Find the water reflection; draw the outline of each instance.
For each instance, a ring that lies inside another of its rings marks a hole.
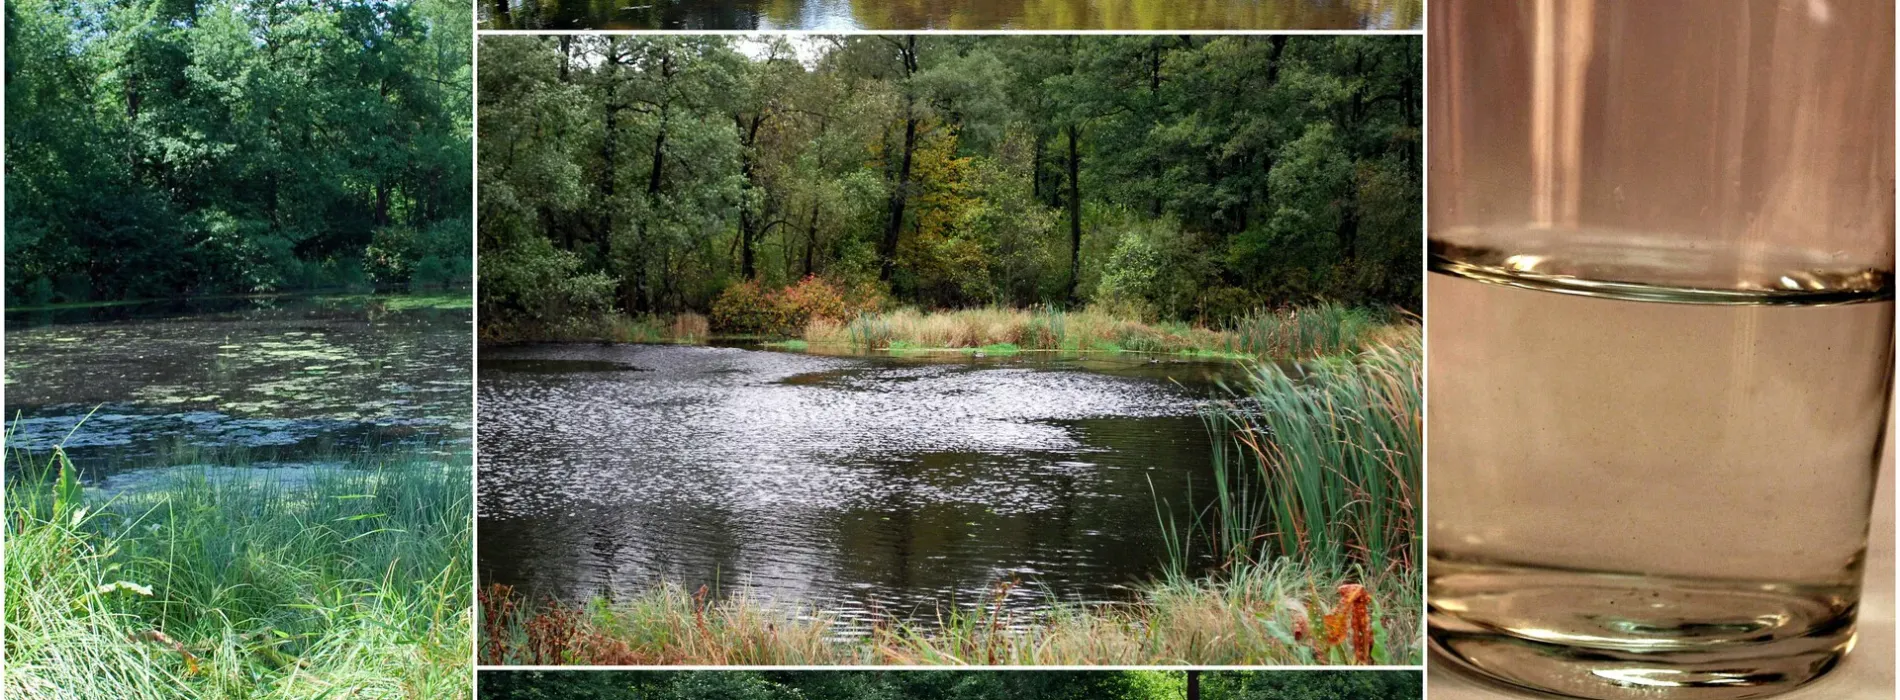
[[[1210,443],[1195,408],[1211,392],[1210,365],[999,358],[950,360],[828,357],[727,348],[567,345],[484,350],[480,372],[481,567],[485,579],[571,600],[601,592],[626,596],[668,581],[694,588],[704,584],[857,618],[879,613],[932,615],[940,603],[975,604],[999,581],[1021,581],[1011,598],[1018,607],[1035,607],[1048,599],[1124,600],[1129,586],[1158,576],[1163,558],[1154,495],[1166,498],[1178,518],[1188,518],[1191,482],[1206,496]]]
[[[1219,29],[1416,29],[1422,24],[1422,0],[480,0],[479,5],[484,29],[584,29],[793,30],[846,31],[865,29],[972,30],[991,29],[1109,29],[1132,30]]]
[[[365,298],[231,300],[209,308],[129,307],[77,312],[7,314],[6,403],[11,446],[41,451],[63,443],[92,478],[104,471],[192,447],[263,462],[325,456],[370,445],[467,443],[469,432],[469,310]],[[72,430],[89,413],[82,430]]]

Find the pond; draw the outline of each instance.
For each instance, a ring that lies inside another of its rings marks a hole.
[[[471,427],[471,313],[465,295],[458,297],[287,297],[208,300],[7,313],[5,401],[12,446],[42,453],[62,443],[90,482],[129,470],[193,461],[291,466],[333,461],[362,450],[401,447],[467,451]]]
[[[1233,365],[1170,360],[950,355],[840,357],[733,347],[564,344],[483,348],[479,361],[479,559],[484,581],[511,585],[532,597],[577,601],[599,594],[625,599],[667,584],[747,595],[778,607],[832,614],[847,633],[882,615],[927,621],[943,606],[982,604],[1002,582],[1012,582],[1008,605],[1034,611],[1054,599],[1097,602],[1132,600],[1135,586],[1163,575],[1165,552],[1156,502],[1182,524],[1211,496],[1211,441],[1198,411]]]
[[[477,4],[483,29],[552,30],[587,29],[744,30],[1127,30],[1418,29],[1423,21],[1422,0],[479,0]]]

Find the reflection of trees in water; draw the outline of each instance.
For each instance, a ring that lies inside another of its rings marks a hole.
[[[503,29],[751,29],[759,25],[759,3],[754,0],[492,0],[492,6],[484,6],[485,26]]]
[[[992,28],[1049,29],[1087,28],[1126,29],[1357,28],[1367,26],[1405,28],[1419,25],[1422,3],[1418,0],[954,0],[858,0],[853,15],[860,25],[869,28],[987,29]],[[798,0],[787,0],[777,4],[799,5]]]
[[[1421,21],[1423,0],[495,0],[492,9],[484,9],[491,26],[502,28],[837,29],[860,28],[885,29],[1134,29],[1415,28]]]

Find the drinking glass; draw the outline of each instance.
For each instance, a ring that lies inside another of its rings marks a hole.
[[[1879,449],[1889,422],[1894,318],[1894,5],[1884,0],[1674,0],[1670,2],[1442,0],[1429,7],[1428,495],[1430,639],[1438,653],[1480,674],[1520,686],[1588,698],[1747,698],[1790,689],[1829,671],[1852,646]]]

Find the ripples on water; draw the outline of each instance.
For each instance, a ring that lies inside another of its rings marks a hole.
[[[389,309],[377,300],[235,300],[214,311],[110,310],[51,322],[42,314],[7,315],[6,408],[12,446],[40,452],[64,443],[77,462],[91,471],[111,470],[187,449],[252,459],[293,461],[368,446],[395,444],[466,445],[470,431],[469,309]]]
[[[938,604],[979,602],[997,580],[1021,580],[1015,604],[1033,608],[1048,599],[1124,600],[1127,587],[1160,575],[1163,555],[1154,494],[1168,499],[1178,519],[1188,518],[1190,479],[1207,496],[1211,445],[1196,408],[1214,389],[1207,375],[1219,366],[1188,363],[1050,361],[1030,357],[950,360],[828,357],[731,348],[567,345],[484,349],[480,369],[481,558],[484,578],[571,600],[599,593],[626,596],[669,582],[693,588],[705,584],[856,618],[876,612],[933,615]]]
[[[860,30],[992,30],[1337,29],[1415,30],[1422,22],[1422,0],[478,0],[477,6],[484,29],[610,29],[855,31]]]

